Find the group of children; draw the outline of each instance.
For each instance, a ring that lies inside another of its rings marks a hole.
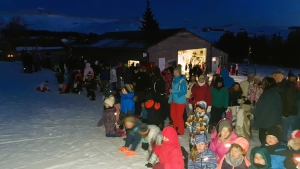
[[[125,156],[132,156],[136,154],[135,150],[140,142],[142,142],[142,148],[148,151],[148,162],[145,167],[160,168],[187,168],[191,169],[202,168],[215,168],[224,169],[235,168],[242,169],[247,168],[256,169],[261,168],[266,169],[283,168],[292,169],[300,167],[300,129],[293,132],[290,139],[287,144],[281,141],[283,131],[281,126],[277,125],[268,129],[265,140],[265,144],[252,149],[249,156],[250,160],[248,158],[250,144],[246,137],[237,134],[231,120],[225,118],[220,121],[211,135],[211,142],[208,141],[208,126],[210,113],[206,113],[207,105],[205,101],[196,102],[193,113],[189,115],[186,124],[187,128],[190,132],[189,142],[190,150],[189,156],[185,159],[183,157],[183,151],[178,140],[178,136],[174,128],[171,126],[160,128],[155,122],[155,115],[160,105],[153,100],[150,95],[145,98],[147,98],[142,105],[143,109],[141,114],[142,122],[134,116],[134,97],[132,85],[126,83],[121,91],[121,97],[119,102],[116,101],[114,94],[107,96],[104,101],[104,110],[103,115],[98,124],[99,127],[104,124],[107,137],[119,137],[126,136],[124,145],[117,150],[125,153]]]

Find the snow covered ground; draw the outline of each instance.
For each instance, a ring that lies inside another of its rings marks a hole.
[[[124,144],[123,138],[106,138],[105,135],[104,127],[95,127],[102,114],[102,108],[101,93],[97,92],[97,99],[94,103],[88,99],[85,92],[79,95],[75,94],[58,94],[58,86],[53,72],[48,70],[43,70],[39,73],[25,74],[22,71],[22,66],[20,62],[0,62],[0,104],[0,168],[11,169],[65,169],[69,168],[76,169],[92,169],[96,168],[107,169],[113,168],[124,169],[138,169],[145,168],[146,160],[146,153],[139,146],[137,153],[134,157],[125,157],[123,153],[118,152],[118,148]],[[49,80],[51,92],[43,93],[35,91],[37,86],[46,80]],[[259,145],[258,134],[255,132],[250,140],[252,147]],[[188,132],[184,136],[180,136],[180,141],[182,145],[188,148],[187,138]],[[234,78],[240,81],[246,77],[238,76]]]

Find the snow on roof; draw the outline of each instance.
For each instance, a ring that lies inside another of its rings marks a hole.
[[[55,46],[53,47],[45,47],[37,46],[39,47],[33,46],[26,46],[28,47],[20,46],[22,47],[18,46],[20,47],[16,47],[16,51],[19,51],[17,52],[24,50],[30,51],[37,50],[60,50],[65,48],[62,47],[58,47],[60,46],[56,47]]]

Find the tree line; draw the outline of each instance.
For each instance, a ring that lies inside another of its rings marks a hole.
[[[300,60],[300,29],[292,29],[285,40],[281,35],[276,33],[271,36],[263,35],[255,35],[249,38],[249,34],[245,31],[236,33],[230,32],[225,32],[215,44],[217,47],[227,53],[229,58],[229,61],[234,62],[240,62],[249,61],[256,64],[263,64],[280,66],[293,67],[298,67]]]

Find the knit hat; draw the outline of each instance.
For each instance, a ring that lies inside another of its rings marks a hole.
[[[232,130],[232,124],[227,120],[225,119],[221,121],[218,126],[218,132],[222,132],[220,131],[225,127],[227,127],[231,132]]]
[[[130,117],[126,117],[124,120],[124,123],[130,122],[131,123],[135,123],[135,117],[131,116],[129,116]]]
[[[239,137],[235,139],[232,144],[238,144],[240,147],[241,145],[241,147],[244,152],[244,153],[248,153],[247,152],[249,148],[249,144],[250,145],[249,141],[243,137]]]
[[[138,133],[142,135],[144,135],[148,134],[150,130],[147,124],[145,123],[143,123],[139,125],[138,129]]]
[[[215,81],[215,83],[222,82],[223,84],[224,80],[222,77],[217,77]]]
[[[281,126],[280,125],[277,125],[273,126],[267,129],[266,135],[271,135],[275,136],[278,140],[281,140],[282,138],[283,130]]]
[[[297,79],[297,76],[293,74],[294,73],[290,70],[289,69],[288,76],[289,77],[296,77]]]
[[[285,74],[284,70],[280,69],[277,69],[273,70],[274,71],[270,74],[283,74],[284,75]]]
[[[207,107],[207,103],[206,102],[202,100],[203,101],[197,102],[195,107],[197,108],[198,107],[201,109],[206,109]]]
[[[194,142],[195,140],[195,144],[204,143],[202,142],[207,143],[208,142],[207,137],[205,134],[201,134],[199,135],[195,135]]]
[[[175,71],[179,72],[180,76],[182,73],[181,68],[182,67],[178,66],[172,71],[174,72]]]
[[[294,130],[291,135],[290,139],[299,138],[300,138],[300,130]]]
[[[114,98],[110,97],[106,99],[105,99],[104,103],[108,104],[110,106],[108,107],[113,107],[115,101]]]
[[[130,84],[125,84],[123,88],[125,89],[127,93],[132,93],[133,91],[133,86]]]

